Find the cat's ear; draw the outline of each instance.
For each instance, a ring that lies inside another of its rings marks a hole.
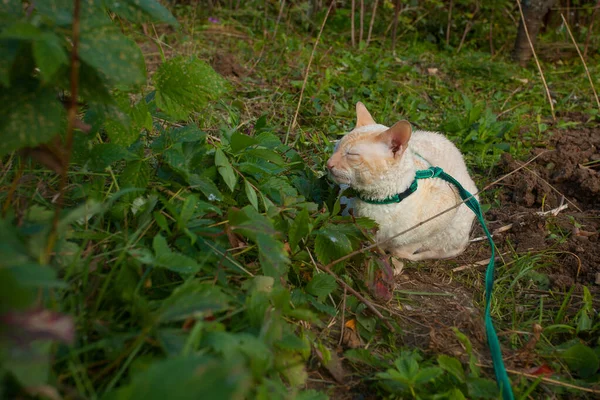
[[[401,155],[406,147],[412,133],[412,129],[410,123],[405,120],[398,122],[384,132],[378,135],[378,139],[387,144],[390,149],[393,153],[395,157]]]
[[[376,124],[376,123],[367,109],[365,105],[361,102],[357,102],[356,107],[357,118],[356,127],[361,127],[363,126]]]

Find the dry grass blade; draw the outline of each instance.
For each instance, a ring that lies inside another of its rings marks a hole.
[[[548,86],[542,69],[540,64],[527,27],[526,19],[525,19],[520,0],[516,0],[519,10],[526,36],[534,58],[537,67],[542,81],[545,89],[553,120],[556,120],[555,110],[554,109],[553,100],[550,94]]]
[[[596,102],[599,110],[600,110],[600,102],[591,76],[584,57],[581,52],[577,43],[563,14],[561,12],[561,17],[569,35],[582,62],[592,89],[594,96]]]
[[[290,133],[296,124],[299,111],[302,101],[307,82],[310,69],[315,52],[318,45],[325,25],[329,15],[336,0],[332,0],[325,16],[321,25],[319,32],[312,50],[306,70],[298,102],[293,119],[286,133],[284,143],[287,145]]]
[[[542,155],[551,151],[542,152],[532,158],[522,165],[489,184],[481,190],[473,194],[471,198],[466,199],[447,209],[393,236],[385,240],[368,246],[364,248],[350,253],[338,259],[331,262],[322,268],[327,269],[341,262],[354,256],[365,252],[381,245],[405,234],[449,212],[463,204],[474,196],[487,190],[530,164],[536,159]]]
[[[527,373],[506,368],[506,371],[512,374],[521,376],[542,381],[549,384],[568,388],[596,394],[600,394],[600,390],[588,388],[571,384],[542,376]],[[477,364],[478,366],[486,368],[494,368],[490,365]]]

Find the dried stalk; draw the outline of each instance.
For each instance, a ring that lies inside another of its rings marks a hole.
[[[372,12],[370,23],[368,33],[368,34],[366,43],[367,47],[371,40],[372,31],[377,10],[378,4],[378,0],[375,0],[374,3],[373,7]]]
[[[78,52],[80,28],[80,0],[73,0],[74,5],[72,31],[72,45],[70,65],[71,69],[70,82],[70,104],[68,110],[68,123],[67,127],[65,153],[63,161],[64,166],[60,178],[58,196],[56,200],[56,206],[52,224],[52,228],[49,237],[46,250],[46,260],[48,260],[56,242],[57,236],[57,231],[60,214],[63,208],[64,202],[64,194],[68,178],[68,168],[70,161],[73,145],[73,134],[76,122],[79,75],[79,64]]]
[[[332,0],[326,14],[324,18],[314,45],[312,50],[306,70],[303,83],[301,90],[300,95],[295,113],[292,122],[288,128],[288,130],[286,134],[284,143],[287,145],[290,133],[296,125],[297,119],[303,96],[307,82],[310,69],[314,56],[316,49],[318,45],[326,22],[336,0]]]
[[[553,100],[551,96],[540,64],[528,30],[527,25],[522,8],[520,0],[516,0],[519,9],[520,15],[522,20],[525,33],[535,61],[542,81],[545,89],[549,104],[551,109],[551,113],[554,121],[556,121],[556,117],[553,102]]]
[[[597,104],[599,111],[600,109],[600,101],[597,94],[593,81],[588,68],[584,57],[581,52],[577,43],[563,14],[561,12],[561,17],[566,27],[568,33],[574,45],[579,56],[582,61],[584,68],[594,95],[595,100]]]

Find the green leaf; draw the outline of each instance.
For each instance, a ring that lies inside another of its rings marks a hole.
[[[256,192],[250,183],[246,180],[244,180],[245,192],[248,199],[251,205],[258,211],[259,208],[257,195]]]
[[[133,400],[140,399],[151,400],[172,399],[185,400],[208,399],[242,399],[249,389],[252,379],[244,364],[236,360],[226,361],[203,355],[189,355],[170,358],[160,361],[155,361],[141,373],[134,375],[131,383],[104,396],[102,400]]]
[[[88,163],[89,168],[94,171],[102,171],[109,166],[114,163],[121,160],[132,161],[138,159],[137,155],[130,152],[121,146],[111,143],[102,143],[94,146],[91,151]]]
[[[123,170],[119,176],[119,180],[122,188],[126,188],[133,187],[137,188],[146,189],[150,180],[150,167],[147,161],[141,160],[135,160],[127,163],[127,166]]]
[[[0,39],[9,39],[32,40],[36,40],[41,38],[42,34],[39,28],[32,24],[27,22],[17,21],[2,30],[0,34]]]
[[[207,105],[209,100],[218,98],[228,90],[228,83],[206,63],[194,57],[189,58],[175,57],[161,65],[153,78],[156,89],[156,103],[159,108],[175,119],[184,120],[193,112],[200,111]]]
[[[600,363],[598,357],[593,349],[580,343],[577,343],[559,355],[566,363],[571,371],[575,373],[584,379],[593,376],[600,366]]]
[[[19,46],[19,41],[15,40],[10,40],[0,39],[0,84],[6,87],[10,87],[10,72],[12,68],[18,52]]]
[[[303,208],[297,215],[290,227],[289,232],[289,240],[290,247],[293,251],[300,242],[300,240],[307,236],[309,233],[309,216],[307,208]]]
[[[252,137],[240,133],[236,131],[232,135],[230,141],[231,150],[235,153],[238,153],[250,146],[254,145],[258,143],[258,141]]]
[[[117,14],[133,22],[144,22],[148,21],[155,22],[165,22],[175,27],[179,26],[178,22],[168,9],[163,6],[156,0],[111,0],[106,2],[105,2],[110,9]]]
[[[467,378],[467,385],[469,397],[475,399],[499,399],[499,393],[497,385],[492,381],[488,379],[482,378],[472,377]]]
[[[295,400],[329,400],[329,396],[326,394],[313,389],[309,389],[311,390],[305,390],[301,392],[296,396]]]
[[[234,191],[237,180],[237,176],[227,158],[221,149],[216,149],[215,154],[215,164],[218,168],[220,174],[227,185],[232,192]]]
[[[259,259],[264,275],[279,278],[287,272],[287,266],[289,263],[289,259],[286,254],[282,243],[270,235],[262,234],[256,235],[256,240],[259,250]]]
[[[420,370],[417,374],[414,379],[415,384],[420,385],[424,384],[433,380],[439,376],[443,373],[443,369],[436,367],[428,367]]]
[[[79,49],[79,57],[88,64],[100,72],[104,80],[112,84],[127,86],[139,86],[146,83],[146,69],[144,59],[140,49],[137,44],[127,37],[114,25],[93,25],[82,25],[81,39]]]
[[[20,85],[9,90],[0,87],[0,101],[3,105],[0,109],[0,156],[25,147],[32,147],[47,142],[56,135],[62,132],[65,126],[65,114],[64,107],[56,98],[56,93],[50,88],[36,88]]]
[[[458,382],[464,383],[466,378],[462,365],[458,359],[443,354],[438,356],[437,360],[440,367],[444,370],[448,372],[452,375],[460,381]]]
[[[194,260],[189,257],[179,253],[171,251],[164,237],[159,234],[154,237],[153,244],[155,255],[155,260],[156,266],[165,268],[178,273],[185,274],[195,274],[200,270],[201,266]]]
[[[335,225],[329,224],[313,233],[317,235],[315,242],[315,252],[319,261],[324,264],[326,264],[347,254],[352,252],[352,244],[345,234],[336,229]]]
[[[158,320],[162,323],[185,320],[187,318],[193,316],[199,317],[209,313],[215,313],[225,311],[229,309],[230,298],[222,292],[220,288],[208,283],[204,283],[197,281],[189,281],[176,288],[171,295],[161,303],[161,307],[158,312]]]
[[[337,283],[334,277],[328,274],[321,273],[313,276],[312,280],[307,284],[306,289],[307,292],[319,298],[319,301],[323,301],[331,292],[337,288]]]
[[[41,76],[45,82],[49,82],[61,66],[68,64],[68,57],[59,37],[53,33],[45,33],[40,40],[33,41],[33,55],[40,72]]]
[[[191,189],[197,189],[205,195],[209,201],[222,201],[222,194],[214,183],[209,179],[199,175],[195,174],[190,174],[188,180]]]

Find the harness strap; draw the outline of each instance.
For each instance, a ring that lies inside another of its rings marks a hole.
[[[385,204],[398,203],[416,191],[418,186],[417,182],[421,179],[438,178],[450,183],[456,187],[460,196],[468,207],[474,212],[487,238],[491,248],[491,256],[486,270],[485,279],[485,303],[484,320],[488,346],[490,350],[496,379],[504,400],[513,400],[514,396],[504,363],[498,338],[491,316],[491,299],[494,283],[495,261],[495,246],[491,235],[486,225],[480,205],[476,198],[461,185],[458,181],[438,167],[431,167],[425,170],[416,170],[415,179],[407,190],[401,193],[382,200],[371,200],[360,197],[362,201],[373,204]],[[406,194],[410,189],[410,193]]]

